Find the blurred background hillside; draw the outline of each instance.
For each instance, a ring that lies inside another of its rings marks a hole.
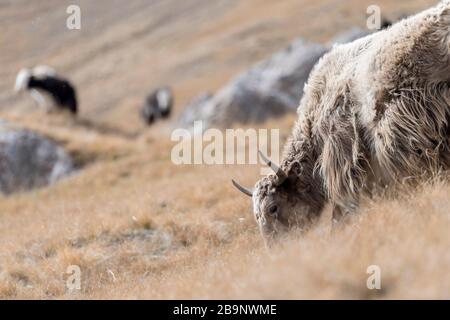
[[[21,0],[14,1],[2,0],[0,6],[1,49],[0,108],[2,114],[19,113],[21,117],[36,109],[31,100],[13,97],[12,90],[16,74],[20,68],[42,64],[51,66],[74,82],[79,92],[81,116],[98,122],[107,123],[128,132],[135,132],[140,129],[139,119],[136,115],[144,97],[155,87],[166,84],[175,88],[177,113],[190,100],[203,91],[215,91],[231,78],[248,67],[282,49],[299,37],[323,43],[340,33],[356,26],[366,28],[366,9],[371,1],[335,0],[321,0],[317,1],[297,0],[272,1],[266,0],[216,0],[212,1],[194,0],[179,1],[173,0],[132,0],[124,2],[117,0],[86,1],[45,0],[38,3]],[[412,0],[388,1],[376,1],[386,18],[394,20],[401,16],[419,11],[437,1]],[[71,4],[79,4],[82,14],[82,26],[80,31],[67,29],[65,25],[67,17],[66,8]]]

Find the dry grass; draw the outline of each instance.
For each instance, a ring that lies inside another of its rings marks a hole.
[[[0,199],[0,299],[167,298],[357,298],[450,298],[449,207],[450,186],[442,183],[427,186],[397,200],[366,201],[361,213],[347,226],[330,233],[329,211],[315,229],[301,236],[295,234],[269,253],[263,246],[251,214],[251,203],[232,188],[229,178],[238,177],[243,184],[250,185],[258,178],[259,168],[255,166],[174,166],[169,159],[172,143],[168,138],[171,124],[163,123],[146,130],[137,122],[136,107],[148,87],[166,81],[174,84],[179,106],[202,90],[216,88],[237,72],[281,47],[300,34],[319,41],[329,38],[334,32],[362,22],[361,18],[345,19],[350,14],[365,11],[368,1],[276,1],[254,0],[226,6],[223,1],[203,11],[214,10],[222,12],[210,18],[183,16],[172,26],[167,26],[129,43],[125,39],[137,34],[151,12],[138,6],[139,0],[133,0],[139,13],[95,33],[84,33],[77,43],[80,47],[75,50],[71,45],[72,36],[57,38],[70,47],[50,46],[25,36],[2,57],[7,75],[0,80],[1,118],[49,136],[64,145],[75,158],[82,170],[53,186]],[[12,98],[8,90],[19,65],[49,63],[72,73],[80,87],[83,105],[81,120],[75,121],[63,115],[47,115],[33,111],[25,99]],[[69,265],[79,265],[82,272],[82,289],[73,293],[66,288],[66,270]],[[367,266],[377,264],[382,270],[382,291],[371,291],[366,288]],[[383,6],[392,9],[393,15],[427,6],[423,1],[382,1]],[[294,115],[262,125],[282,128],[283,140],[290,130]],[[5,39],[23,31],[19,25],[8,25]],[[101,45],[109,39],[120,39],[107,50]],[[45,31],[38,29],[36,39],[47,40]],[[31,8],[18,21],[26,24]],[[148,51],[156,42],[161,44],[161,50]],[[333,28],[322,25],[329,17]],[[151,75],[144,66],[156,66]],[[34,53],[25,57],[22,51],[26,49]],[[194,21],[191,29],[185,27],[187,21]],[[97,87],[111,94],[100,95]],[[301,12],[302,19],[297,18],[295,12]]]
[[[239,176],[244,183],[251,184],[258,176],[258,168],[250,167],[244,170],[238,166],[211,167],[203,166],[172,166],[168,158],[172,144],[168,140],[148,141],[142,138],[127,155],[112,158],[107,150],[78,174],[51,187],[2,199],[0,233],[2,248],[0,259],[0,297],[8,299],[21,298],[101,298],[233,298],[357,298],[450,298],[450,254],[448,250],[450,225],[449,202],[450,187],[443,183],[427,186],[397,200],[367,200],[362,212],[347,226],[330,233],[329,212],[325,212],[321,223],[305,235],[295,235],[269,252],[263,246],[251,214],[250,202],[235,191],[229,183],[230,177]],[[69,265],[79,265],[82,271],[82,291],[72,292],[65,287],[66,270]],[[382,291],[366,289],[367,266],[380,265],[382,272]],[[69,143],[74,146],[81,146],[82,134]],[[284,124],[292,122],[293,116],[279,121]]]

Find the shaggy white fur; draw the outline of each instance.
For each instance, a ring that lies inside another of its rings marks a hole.
[[[278,176],[268,176],[258,182],[253,193],[254,212],[263,234],[266,239],[294,226],[303,228],[318,217],[327,201],[334,205],[334,219],[338,220],[347,213],[357,210],[360,196],[375,186],[394,185],[398,183],[426,178],[449,168],[450,164],[449,126],[450,114],[450,54],[449,50],[450,12],[450,1],[443,1],[438,6],[401,21],[389,28],[348,44],[336,46],[318,62],[311,74],[298,110],[299,117],[292,134],[285,148],[281,168],[289,178],[280,182]]]

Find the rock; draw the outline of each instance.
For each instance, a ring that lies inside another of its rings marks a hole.
[[[329,40],[328,46],[332,47],[333,45],[338,44],[344,44],[349,43],[366,36],[371,34],[377,30],[373,31],[366,29],[362,29],[358,27],[355,27],[351,29],[339,34],[330,41]],[[382,30],[390,27],[394,22],[388,19],[384,18],[383,18],[381,22],[380,30]]]
[[[193,100],[184,108],[183,112],[178,120],[178,126],[183,127],[188,127],[192,125],[196,120],[202,120],[206,119],[211,118],[213,110],[211,110],[213,105],[212,102],[213,95],[206,92],[201,94]]]
[[[23,191],[51,184],[71,173],[74,169],[73,163],[71,157],[60,147],[48,139],[38,134],[27,130],[11,128],[2,123],[0,125],[0,192],[7,194],[19,191]]]
[[[303,92],[303,88],[314,65],[327,50],[324,46],[298,39],[285,49],[238,76],[222,89],[214,95],[204,94],[195,99],[185,107],[178,121],[178,126],[190,128],[195,120],[202,120],[204,129],[212,126],[225,127],[235,123],[241,123],[262,122],[272,117],[277,117],[296,110]]]
[[[328,44],[330,47],[337,44],[344,44],[352,42],[358,39],[366,36],[372,33],[370,31],[355,27],[338,35],[329,42]]]

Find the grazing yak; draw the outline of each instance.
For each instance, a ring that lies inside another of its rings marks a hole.
[[[311,73],[298,109],[298,120],[285,147],[280,168],[262,155],[265,161],[276,173],[261,179],[251,191],[232,181],[238,189],[253,198],[254,213],[266,243],[294,227],[301,229],[311,225],[318,218],[326,203],[333,204],[333,221],[338,222],[349,213],[354,213],[358,208],[360,196],[371,191],[373,186],[388,186],[412,180],[418,182],[450,168],[450,1],[444,1],[435,7],[399,22],[387,29],[347,44],[336,46],[320,60]]]
[[[72,114],[76,114],[78,106],[75,88],[68,80],[64,79],[57,74],[54,69],[44,66],[38,66],[32,69],[22,69],[18,74],[16,78],[15,89],[16,93],[27,90],[30,91],[31,95],[40,106],[48,108],[46,101],[42,93],[49,95],[58,109],[68,109]]]
[[[163,87],[155,90],[146,98],[144,105],[141,111],[141,116],[145,123],[149,125],[153,124],[157,120],[161,118],[167,118],[170,116],[171,110],[173,106],[173,95],[172,90],[168,87]]]

